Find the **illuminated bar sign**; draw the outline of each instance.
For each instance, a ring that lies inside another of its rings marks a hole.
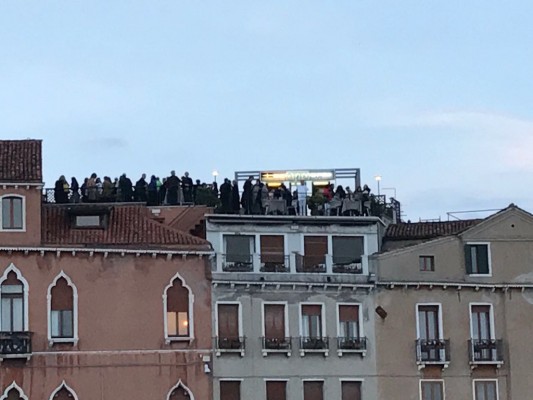
[[[305,181],[329,181],[335,179],[335,174],[333,170],[294,170],[290,171],[265,171],[260,173],[260,180],[266,183],[273,182],[298,182],[302,180]]]

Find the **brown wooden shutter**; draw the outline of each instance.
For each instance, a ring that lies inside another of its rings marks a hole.
[[[220,400],[240,400],[240,381],[220,381]]]
[[[238,312],[238,305],[234,304],[218,304],[218,336],[224,338],[235,338],[239,337]]]
[[[341,322],[358,321],[359,319],[359,307],[356,305],[340,305],[339,308],[339,321]]]
[[[266,304],[264,310],[265,336],[267,338],[275,338],[280,339],[285,337],[285,306],[283,305]]]
[[[261,235],[260,240],[261,261],[264,262],[282,263],[284,260],[284,237],[280,235]]]
[[[266,400],[286,400],[286,381],[266,381]]]
[[[55,311],[66,310],[73,310],[73,291],[64,278],[60,278],[56,283],[56,285],[52,288],[51,293],[51,309]]]
[[[346,382],[342,382],[342,400],[361,400],[361,383],[359,382],[350,382],[344,381]]]
[[[306,315],[310,316],[312,315],[321,316],[322,309],[321,305],[302,305],[302,315]]]
[[[321,381],[304,381],[303,388],[304,386],[304,400],[323,400],[323,382]]]
[[[312,266],[325,263],[325,256],[328,252],[328,240],[327,236],[305,236],[304,239],[304,267],[312,267]]]
[[[9,272],[5,281],[1,283],[3,284],[1,285],[23,285],[21,281],[19,281],[15,272],[11,271],[12,272]]]
[[[173,284],[167,291],[167,312],[189,312],[189,293],[187,289],[183,285],[180,279],[173,280]]]
[[[58,393],[54,395],[53,400],[73,400],[74,397],[73,396],[67,389],[63,388]]]

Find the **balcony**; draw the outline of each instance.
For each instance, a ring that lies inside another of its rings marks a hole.
[[[326,257],[317,256],[313,255],[307,255],[295,254],[296,270],[297,273],[326,273],[327,269],[326,264]]]
[[[332,271],[333,273],[358,274],[363,274],[363,266],[362,261],[359,257],[359,259],[351,257],[333,257],[332,264],[333,262]]]
[[[366,355],[367,345],[367,341],[366,337],[337,337],[337,348],[338,356],[341,357],[345,353],[360,353],[363,357]]]
[[[272,338],[262,337],[262,353],[265,358],[269,353],[283,353],[290,357],[292,353],[292,337],[276,338]]]
[[[220,356],[222,352],[223,353],[239,353],[243,358],[245,351],[245,337],[234,337],[215,337],[215,350],[216,356]]]
[[[323,353],[324,357],[329,355],[329,337],[300,337],[300,356],[304,357],[306,353]]]
[[[222,272],[253,272],[254,261],[252,254],[222,254]]]
[[[0,332],[0,359],[12,358],[24,358],[29,359],[32,353],[31,332]]]
[[[277,254],[261,253],[260,256],[260,261],[261,265],[260,270],[261,272],[280,273],[286,273],[290,272],[290,256],[281,254]]]
[[[493,365],[500,368],[503,363],[503,341],[500,339],[472,339],[468,341],[469,349],[469,357],[471,368],[473,369],[481,365]]]
[[[447,368],[450,362],[450,343],[449,339],[418,339],[416,342],[416,361],[419,369],[421,369],[428,365],[439,365],[443,368]]]

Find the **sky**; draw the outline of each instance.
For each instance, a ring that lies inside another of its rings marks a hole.
[[[49,188],[60,175],[83,178],[93,173],[114,177],[126,172],[135,182],[143,172],[164,177],[172,170],[190,173],[192,178],[210,182],[212,170],[219,170],[219,179],[233,176],[234,171],[304,169],[361,168],[362,181],[377,192],[376,175],[382,176],[380,192],[401,201],[405,220],[449,219],[448,212],[501,209],[512,203],[533,212],[533,78],[532,1],[454,0],[374,0],[164,1],[35,1],[1,0],[0,5],[0,139],[43,139],[44,180]],[[460,213],[460,219],[485,215],[474,213]]]

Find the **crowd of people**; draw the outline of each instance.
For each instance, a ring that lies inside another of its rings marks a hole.
[[[99,177],[94,173],[80,184],[76,178],[72,176],[70,184],[63,175],[56,182],[53,192],[54,202],[59,204],[66,203],[127,202],[143,202],[150,206],[169,205],[203,205],[214,207],[217,212],[227,214],[238,214],[259,215],[267,213],[270,200],[282,201],[287,214],[307,215],[308,211],[314,207],[317,197],[322,209],[327,211],[330,205],[347,200],[360,201],[362,205],[370,200],[370,188],[366,185],[356,188],[354,192],[348,187],[330,185],[315,189],[311,194],[303,181],[291,192],[284,183],[275,188],[269,188],[268,185],[251,176],[245,181],[241,193],[237,180],[224,179],[219,188],[216,181],[210,184],[198,180],[194,182],[187,171],[180,179],[175,172],[171,171],[170,175],[162,180],[153,174],[148,181],[145,173],[134,184],[126,174],[112,180],[109,176]],[[360,214],[366,214],[363,208]]]

